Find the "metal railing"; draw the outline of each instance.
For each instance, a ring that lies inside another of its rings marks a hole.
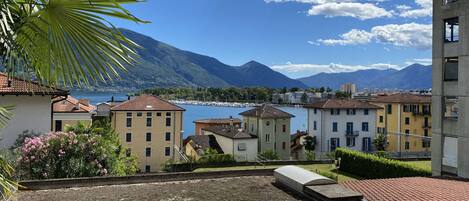
[[[359,136],[359,131],[353,131],[347,130],[345,133],[346,136],[349,137],[355,137]]]

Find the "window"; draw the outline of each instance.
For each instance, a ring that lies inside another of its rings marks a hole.
[[[152,113],[151,112],[147,112],[146,116],[147,114],[147,117],[151,117],[152,115]]]
[[[161,116],[161,113],[159,112],[158,111],[157,116]]]
[[[346,111],[347,115],[355,115],[356,113],[356,109],[347,109]]]
[[[340,147],[340,139],[338,138],[331,138],[330,145],[330,151],[335,151],[336,149],[336,148]]]
[[[369,115],[369,109],[364,109],[364,115]]]
[[[266,142],[270,142],[270,134],[265,134],[265,140]]]
[[[340,115],[340,109],[331,109],[331,115]]]
[[[369,131],[369,126],[368,122],[362,122],[362,131],[367,132]]]
[[[149,165],[145,165],[145,172],[148,173],[151,171],[151,166]]]
[[[132,149],[128,148],[126,150],[126,156],[129,157],[131,156],[131,150]]]
[[[387,106],[387,114],[392,114],[392,106],[393,105],[389,104]]]
[[[410,148],[410,143],[411,142],[407,141],[405,143],[405,150],[409,150]]]
[[[62,120],[56,120],[55,123],[55,131],[57,132],[62,131]]]
[[[424,115],[431,115],[431,105],[423,105],[422,108],[423,111],[422,111]]]
[[[444,76],[443,80],[446,81],[458,81],[458,74],[459,64],[458,57],[452,57],[448,58],[445,58],[444,63],[444,69],[443,76]]]
[[[368,152],[371,151],[371,138],[367,137],[366,137],[362,139],[362,151]]]
[[[146,133],[146,140],[147,142],[151,142],[151,133]]]
[[[318,109],[314,108],[314,114],[317,114],[317,110]]]
[[[170,132],[166,132],[165,135],[165,141],[170,141],[171,139],[171,133]]]
[[[131,133],[126,133],[126,142],[131,142],[132,137]]]
[[[287,132],[286,129],[286,125],[282,125],[282,132]]]
[[[355,137],[347,137],[347,141],[346,144],[347,142],[347,147],[354,147],[355,145]]]
[[[166,116],[169,117],[171,116],[171,112],[166,112]]]
[[[458,42],[459,40],[459,18],[455,17],[457,18],[446,19],[444,22],[445,26],[445,30],[444,37],[445,42]]]
[[[383,116],[379,116],[379,122],[382,123],[384,122],[384,117]]]
[[[247,149],[247,147],[245,143],[239,143],[238,146],[238,151],[246,151]]]
[[[405,117],[405,125],[409,125],[410,123],[410,118],[409,117]]]
[[[146,150],[145,154],[146,152],[146,157],[150,157],[151,155],[151,149],[152,148],[148,147],[147,146]]]
[[[147,118],[146,121],[146,125],[147,127],[151,127],[152,125],[152,118]]]
[[[405,132],[406,136],[408,137],[410,134],[410,130],[406,129]]]
[[[410,105],[404,105],[403,107],[403,111],[406,112],[411,112]]]
[[[269,126],[270,125],[270,121],[266,121],[266,126]]]
[[[142,112],[137,112],[137,117],[141,117],[142,116]]]
[[[126,127],[132,127],[132,118],[126,118]]]
[[[459,1],[457,0],[443,0],[443,5],[445,5]]]
[[[457,97],[451,96],[447,96],[443,98],[444,106],[443,111],[444,109],[444,116],[445,118],[454,119],[458,118],[459,114],[458,107],[459,98]]]
[[[166,125],[167,127],[171,126],[171,119],[172,118],[168,117],[166,119]]]
[[[171,151],[170,147],[165,147],[165,156],[170,156],[171,155]]]
[[[254,132],[254,124],[251,124],[251,132]]]
[[[337,132],[338,130],[338,123],[337,122],[333,122],[332,127],[332,132]]]
[[[282,142],[282,149],[285,150],[286,148],[286,142]]]
[[[129,112],[127,113],[126,114],[127,117],[132,117],[132,113]]]
[[[317,122],[315,120],[313,123],[313,130],[317,130]]]

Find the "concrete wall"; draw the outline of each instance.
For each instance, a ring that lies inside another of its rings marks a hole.
[[[120,135],[120,139],[124,146],[130,149],[132,154],[136,156],[138,159],[139,168],[144,171],[146,165],[150,165],[152,172],[161,170],[164,163],[169,160],[174,160],[178,161],[180,157],[178,153],[175,151],[175,147],[182,148],[182,122],[183,114],[181,111],[149,111],[152,115],[152,127],[146,127],[147,111],[141,111],[143,116],[138,117],[137,115],[138,111],[113,111],[111,119],[112,125]],[[127,112],[132,113],[132,127],[128,128],[126,125]],[[171,114],[171,126],[167,127],[165,123],[167,118],[166,114],[168,112]],[[126,142],[126,133],[132,133],[132,142]],[[151,142],[146,142],[146,133],[151,133],[152,137]],[[151,148],[151,157],[146,157],[146,149],[147,147]],[[171,139],[168,141],[165,140],[165,135],[167,131],[171,134]],[[165,156],[165,148],[170,147],[170,156]],[[161,116],[157,116],[157,113],[161,113]]]
[[[54,113],[53,116],[52,126],[52,130],[55,131],[56,129],[56,121],[58,120],[62,121],[62,125],[61,129],[62,131],[68,126],[74,126],[81,122],[88,125],[92,123],[92,114],[90,113]]]
[[[52,102],[51,100],[52,96],[43,96],[37,95],[35,96],[0,96],[0,105],[5,106],[14,106],[16,107],[13,112],[13,117],[8,123],[7,127],[0,130],[0,134],[2,138],[0,142],[0,146],[5,148],[13,145],[19,134],[26,130],[43,133],[51,132],[51,106]]]

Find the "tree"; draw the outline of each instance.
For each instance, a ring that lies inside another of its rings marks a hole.
[[[0,39],[0,56],[8,76],[20,76],[24,79],[32,79],[33,77],[41,83],[53,86],[78,86],[87,85],[91,82],[106,81],[118,77],[119,72],[126,72],[125,65],[131,65],[137,56],[134,50],[138,46],[125,37],[106,20],[104,16],[112,17],[144,23],[145,21],[139,19],[123,8],[121,4],[140,2],[136,0],[13,0],[4,0],[0,6]],[[12,193],[12,184],[7,178],[12,171],[4,160],[0,159],[0,189],[6,197]],[[11,107],[0,106],[0,126],[5,126],[10,117]]]
[[[316,142],[316,137],[314,136],[306,136],[305,139],[304,143],[305,149],[306,151],[311,152],[315,150]]]
[[[384,134],[378,134],[374,140],[373,139],[373,143],[377,151],[385,151],[386,146],[387,142],[386,137]]]

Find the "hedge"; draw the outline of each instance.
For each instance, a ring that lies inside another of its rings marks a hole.
[[[347,149],[342,148],[338,148],[335,152],[336,158],[341,158],[340,170],[346,172],[368,179],[393,178],[407,177],[422,176],[431,176],[431,171],[405,163],[400,161],[379,157],[375,155]]]

